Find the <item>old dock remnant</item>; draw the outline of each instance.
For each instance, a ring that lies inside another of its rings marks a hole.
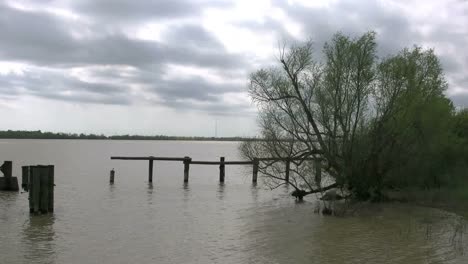
[[[0,177],[0,191],[19,191],[18,179],[17,178],[12,176],[12,161],[4,161],[4,162],[0,167],[0,171],[3,173],[4,177]]]
[[[46,213],[54,211],[54,165],[38,165],[36,166],[23,166],[22,171],[23,175],[22,176],[23,183],[22,184],[24,190],[29,192],[29,204],[31,213]]]
[[[132,157],[116,156],[112,156],[111,159],[114,160],[149,160],[148,179],[149,183],[152,183],[153,177],[153,160],[164,161],[182,161],[184,166],[184,183],[187,183],[189,180],[189,172],[191,164],[196,165],[219,165],[219,181],[224,184],[225,180],[225,165],[253,165],[252,180],[253,184],[257,183],[258,174],[260,166],[260,162],[266,162],[270,163],[279,162],[285,162],[286,166],[285,176],[284,180],[289,183],[290,174],[290,170],[291,162],[294,162],[296,160],[312,160],[316,161],[321,159],[313,157],[282,157],[260,158],[253,158],[252,160],[242,161],[226,161],[224,157],[220,157],[219,161],[202,161],[192,160],[192,158],[188,156],[182,157],[156,157],[152,156],[146,157]],[[317,164],[318,170],[322,170]]]
[[[225,161],[225,157],[220,157],[220,161],[194,161],[191,157],[187,156],[183,157],[156,157],[152,156],[146,157],[132,157],[112,156],[111,159],[114,160],[149,160],[148,181],[151,183],[153,179],[153,160],[162,161],[182,161],[184,166],[184,181],[186,184],[189,180],[190,165],[219,165],[220,172],[219,173],[219,181],[224,183],[225,179],[225,165],[250,165],[255,164],[255,161]],[[253,182],[256,182],[256,173],[258,173],[258,168],[256,171],[254,166],[254,176]],[[258,167],[258,160],[257,162],[257,169]]]
[[[146,157],[141,156],[133,157],[114,156],[110,158],[113,160],[147,160],[149,164],[148,165],[148,182],[152,184],[153,178],[153,162],[154,160],[161,161],[185,161],[185,157],[156,157],[152,156]]]

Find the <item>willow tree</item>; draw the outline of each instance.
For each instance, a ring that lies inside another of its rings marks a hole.
[[[284,177],[285,167],[283,163],[272,161],[262,161],[258,169],[266,176],[272,187],[288,184],[304,195],[320,192],[336,187],[345,188],[365,198],[373,188],[381,188],[382,180],[376,180],[391,172],[391,169],[381,169],[387,165],[386,160],[397,151],[402,150],[400,139],[409,139],[398,129],[406,121],[411,122],[410,114],[416,111],[406,106],[412,105],[416,108],[435,98],[444,98],[442,93],[445,88],[445,83],[439,62],[431,50],[426,51],[416,48],[412,51],[407,50],[378,62],[376,55],[375,33],[370,32],[354,39],[338,32],[323,48],[323,57],[320,61],[315,60],[312,42],[282,48],[279,53],[277,66],[258,70],[250,76],[249,94],[259,109],[259,122],[262,140],[246,142],[241,145],[241,152],[248,158],[291,158],[291,177],[286,181]],[[314,177],[314,163],[311,159],[321,160],[321,164],[327,177],[321,178]],[[409,129],[410,134],[415,137],[414,129]],[[389,168],[395,167],[395,163],[390,162]]]

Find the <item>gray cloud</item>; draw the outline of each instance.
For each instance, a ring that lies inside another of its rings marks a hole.
[[[284,10],[288,17],[304,27],[305,35],[315,41],[317,49],[321,49],[323,45],[335,32],[339,31],[351,35],[358,35],[370,30],[377,31],[378,53],[379,57],[384,57],[395,53],[406,47],[411,47],[415,45],[421,45],[435,49],[436,53],[440,54],[442,64],[447,75],[451,81],[450,85],[455,88],[468,90],[468,79],[456,76],[465,76],[468,71],[468,60],[465,49],[468,44],[468,27],[468,13],[465,12],[463,17],[465,22],[457,26],[448,21],[435,19],[430,19],[430,28],[429,33],[422,33],[421,24],[415,22],[402,10],[398,8],[392,8],[382,1],[366,0],[357,2],[353,1],[340,0],[331,2],[328,7],[310,8],[298,5],[289,5],[286,1],[276,0],[274,4]],[[468,1],[451,1],[449,10],[468,10]],[[455,103],[461,103],[462,100],[453,99]]]
[[[13,8],[5,4],[0,4],[0,61],[16,61],[35,66],[23,76],[11,74],[0,75],[0,93],[11,98],[24,94],[82,103],[131,104],[144,96],[133,93],[130,87],[138,85],[143,93],[155,96],[149,103],[180,109],[203,111],[220,114],[235,113],[248,114],[251,108],[244,104],[226,104],[220,99],[227,92],[239,93],[245,91],[244,86],[232,81],[245,78],[245,73],[250,70],[255,59],[242,54],[228,53],[220,40],[198,22],[206,7],[229,7],[233,2],[209,0],[173,0],[151,1],[110,0],[98,1],[84,0],[67,2],[51,1],[47,5],[59,4],[79,16],[78,20],[65,18],[39,8],[34,11],[26,11]],[[338,30],[346,34],[357,35],[372,29],[378,32],[379,56],[385,56],[413,44],[424,44],[444,46],[446,50],[440,49],[440,57],[452,85],[460,89],[468,87],[468,80],[465,76],[468,69],[468,59],[464,49],[468,45],[467,28],[454,28],[449,21],[431,21],[431,30],[423,34],[419,25],[399,9],[390,7],[377,0],[351,1],[342,0],[334,1],[327,7],[310,8],[299,5],[291,5],[282,0],[275,0],[273,4],[283,10],[286,15],[304,28],[304,38],[313,38],[318,50]],[[274,33],[278,40],[294,38],[280,21],[268,16],[261,20],[240,21],[233,24],[259,34]],[[227,82],[214,83],[204,76],[193,76],[168,80],[165,75],[167,66],[171,64],[210,69]],[[169,22],[168,28],[161,36],[161,42],[135,39],[127,35],[129,28],[133,29],[147,22]],[[77,67],[87,69],[87,73],[98,81],[85,82],[64,73]],[[451,3],[459,10],[467,7],[466,2]],[[457,96],[452,97],[458,105],[465,104],[465,99]],[[271,43],[274,48],[278,43]]]
[[[179,47],[189,47],[193,49],[200,49],[204,50],[209,49],[215,49],[219,50],[224,51],[224,48],[220,41],[214,37],[214,36],[198,25],[181,25],[177,26],[174,26],[163,36],[166,41]]]
[[[406,46],[418,43],[421,38],[418,32],[414,29],[407,16],[399,10],[391,9],[382,2],[373,0],[366,0],[357,2],[353,1],[340,0],[331,2],[329,6],[325,7],[309,8],[298,5],[290,5],[286,2],[281,0],[276,0],[276,5],[285,11],[289,18],[295,21],[304,27],[305,37],[310,38],[316,43],[316,47],[320,49],[326,41],[329,41],[333,34],[339,31],[349,35],[358,35],[371,30],[378,32],[379,55],[384,56],[397,51]]]
[[[253,117],[257,114],[252,109],[249,104],[241,104],[243,103],[232,105],[227,105],[224,103],[220,102],[208,104],[195,104],[192,102],[187,102],[176,100],[172,101],[167,101],[166,105],[178,110],[184,111],[188,109],[203,112],[208,112],[211,114],[221,116],[248,116]]]
[[[59,72],[47,70],[33,69],[28,70],[21,74],[0,74],[0,94],[7,95],[12,98],[24,95],[30,95],[50,99],[82,103],[129,105],[135,103],[134,100],[144,100],[145,95],[155,95],[158,100],[150,99],[147,103],[154,105],[176,108],[182,111],[188,110],[207,111],[216,114],[244,114],[249,112],[249,106],[244,104],[225,104],[222,99],[224,93],[231,92],[242,92],[244,87],[235,83],[216,84],[199,77],[168,79],[163,78],[164,71],[155,74],[150,68],[145,71],[134,68],[128,71],[112,67],[108,67],[105,69],[93,70],[93,74],[87,77],[95,78],[99,77],[101,80],[87,81],[80,80],[75,77]],[[139,85],[141,94],[137,97],[130,95],[134,84]]]
[[[7,60],[23,61],[39,65],[71,66],[95,64],[107,64],[141,66],[152,64],[176,63],[181,64],[230,69],[242,67],[246,62],[242,56],[234,54],[228,54],[217,40],[202,28],[195,26],[180,26],[171,31],[169,38],[170,42],[166,44],[152,41],[131,39],[120,33],[106,34],[83,39],[74,39],[68,29],[66,23],[45,13],[26,12],[0,5],[0,33],[3,39],[0,43],[0,59]],[[189,41],[184,41],[185,37]]]
[[[209,82],[199,77],[188,79],[181,79],[161,82],[154,85],[152,90],[154,91],[168,101],[171,101],[179,99],[192,99],[200,101],[205,101],[218,102],[223,93],[230,92],[241,92],[243,87],[231,84],[225,84],[221,86]]]
[[[22,11],[10,8],[5,5],[0,4],[0,33],[2,37],[0,44],[0,59],[7,60],[39,59],[43,60],[52,61],[58,60],[61,55],[76,48],[76,45],[67,31],[63,23],[55,18],[45,13],[38,13]]]
[[[124,22],[156,20],[167,19],[173,19],[190,16],[196,16],[202,11],[205,6],[225,7],[230,5],[229,2],[222,0],[159,0],[155,1],[139,0],[101,0],[97,1],[91,0],[82,0],[78,1],[74,1],[72,7],[74,11],[90,17],[95,20],[105,20],[119,23]]]
[[[128,87],[124,85],[105,83],[97,83],[85,82],[59,72],[44,71],[40,70],[36,70],[33,72],[26,72],[23,74],[0,74],[0,91],[4,94],[12,96],[31,95],[45,98],[86,103],[121,104],[129,104],[130,100],[126,95],[128,92]]]
[[[129,104],[132,100],[128,88],[131,84],[140,84],[150,88],[145,90],[162,98],[161,104],[171,107],[175,106],[174,102],[189,100],[203,101],[205,105],[218,103],[220,94],[229,91],[241,91],[240,87],[234,87],[228,84],[213,84],[201,77],[189,79],[169,81],[164,79],[164,69],[167,64],[172,64],[208,68],[223,72],[224,75],[234,74],[244,68],[247,63],[243,56],[226,52],[221,42],[201,26],[188,24],[172,27],[164,36],[164,42],[151,41],[132,39],[120,32],[107,32],[98,27],[71,23],[49,13],[40,11],[24,11],[0,4],[0,33],[3,37],[0,47],[0,60],[21,62],[36,65],[33,72],[28,72],[24,75],[0,75],[0,92],[11,95],[26,94],[54,99],[86,103]],[[38,70],[41,66],[59,70],[66,70],[72,67],[95,67],[93,74],[96,78],[113,81],[91,83],[82,81],[47,70]],[[163,15],[177,17],[191,10],[181,2],[173,3],[169,1],[157,5],[175,13],[167,12]],[[96,12],[111,12],[117,19],[130,2],[119,1],[111,8],[123,10],[92,9]],[[133,4],[128,14],[137,16],[140,11],[142,16],[159,15],[146,10],[143,2]],[[88,36],[81,38],[73,36],[73,32],[87,31],[95,32]],[[127,73],[120,68],[123,64],[132,66],[133,71]],[[77,11],[82,12],[95,1],[84,3]],[[191,108],[190,104],[181,104],[180,107]],[[100,66],[107,67],[107,71],[96,67]],[[102,8],[110,3],[100,3]],[[153,5],[148,7],[150,9],[157,6]],[[105,13],[102,18],[106,18]]]
[[[449,96],[455,104],[456,106],[464,108],[468,108],[468,92],[466,93],[460,93],[454,94],[450,96]]]
[[[178,1],[170,0],[147,1],[139,0],[130,1],[122,0],[111,0],[89,1],[83,0],[85,1],[75,1],[72,8],[79,13],[86,14],[99,19],[131,20],[135,19],[139,20],[143,20],[150,17],[173,18],[191,14],[198,11],[198,7],[194,5],[189,1],[176,0]]]

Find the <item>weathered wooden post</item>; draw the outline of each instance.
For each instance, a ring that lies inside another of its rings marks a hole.
[[[285,177],[285,181],[288,182],[289,182],[290,170],[290,159],[287,159],[286,162],[286,166]]]
[[[17,191],[19,190],[18,181],[17,177],[13,177],[12,174],[12,161],[5,161],[0,167],[0,171],[3,173],[4,177],[0,178],[0,190],[11,191]]]
[[[55,187],[54,178],[55,178],[54,171],[54,166],[52,165],[48,165],[49,186],[49,197],[48,210],[49,212],[53,212],[54,210],[54,185]]]
[[[0,169],[3,173],[4,174],[5,186],[4,185],[5,190],[10,190],[11,185],[12,169],[12,161],[5,161],[3,165],[0,168]]]
[[[114,183],[115,173],[114,167],[110,172],[110,184],[113,184]]]
[[[254,158],[253,161],[253,176],[252,181],[253,183],[257,183],[258,170],[259,164],[259,160],[256,158]]]
[[[44,213],[53,212],[54,208],[54,165],[43,166],[39,165],[37,166],[30,166],[29,170],[23,169],[25,173],[28,171],[29,177],[28,181],[29,197],[30,213]]]
[[[219,171],[220,169],[219,176],[219,181],[222,183],[224,183],[225,179],[225,167],[224,160],[225,162],[225,157],[220,157],[220,162]]]
[[[28,166],[22,166],[22,183],[21,185],[24,190],[24,191],[28,192],[29,190],[29,180],[30,176],[29,175],[30,167]]]
[[[155,160],[151,159],[154,157],[150,157],[149,161],[149,165],[148,178],[149,183],[152,183],[153,179],[153,161]]]
[[[49,197],[50,199],[49,191],[50,193],[49,187],[50,189],[49,179],[48,166],[47,166],[42,167],[41,165],[40,170],[41,170],[40,177],[40,212],[43,213],[47,213],[49,208]]]
[[[184,159],[183,164],[184,162],[184,182],[187,183],[189,179],[189,168],[191,160],[191,158],[187,156],[185,156]]]
[[[37,166],[31,166],[30,171],[31,172],[30,177],[30,188],[29,197],[30,211],[31,213],[35,213],[39,212],[40,192],[40,168]]]

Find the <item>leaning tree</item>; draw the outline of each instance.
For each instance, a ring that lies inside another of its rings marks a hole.
[[[411,145],[411,139],[419,135],[417,129],[411,127],[413,109],[409,105],[417,108],[443,97],[443,91],[446,87],[439,61],[432,51],[423,51],[416,46],[412,51],[405,50],[394,56],[378,61],[376,55],[375,33],[369,32],[357,38],[352,38],[339,33],[324,45],[322,58],[315,59],[312,42],[282,48],[279,53],[278,66],[258,70],[250,76],[249,94],[258,107],[261,132],[260,140],[241,143],[241,152],[247,158],[272,158],[261,160],[259,171],[267,176],[267,182],[273,188],[283,185],[289,185],[295,188],[300,197],[334,188],[345,188],[363,198],[367,198],[372,190],[380,190],[384,176],[390,173],[395,163],[387,162],[398,150],[411,156],[411,151],[405,151],[403,143]],[[291,175],[287,180],[284,176],[286,167],[279,160],[286,160],[291,163],[290,171]],[[325,177],[318,177],[312,172],[323,167]],[[407,124],[410,128],[401,129],[402,124]]]

